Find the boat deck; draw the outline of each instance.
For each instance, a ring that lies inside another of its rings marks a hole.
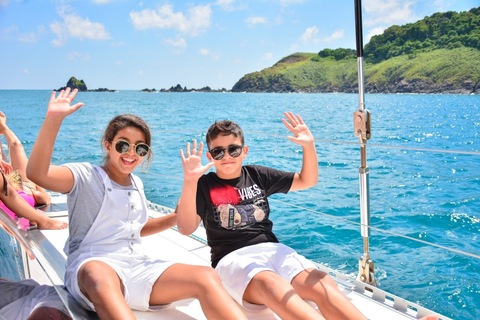
[[[417,319],[434,312],[395,296],[334,271],[319,264],[319,269],[329,273],[337,283],[338,287],[357,308],[370,319]],[[63,248],[68,236],[68,230],[31,230],[26,232],[16,229],[17,236],[25,246],[29,248],[36,259],[23,259],[26,266],[26,276],[31,278],[42,284],[63,285],[66,256],[63,252]],[[145,237],[143,245],[152,256],[157,256],[162,259],[191,264],[209,266],[210,249],[205,242],[205,230],[201,227],[191,236],[183,236],[173,228],[157,234]],[[160,317],[166,319],[206,319],[197,299],[191,299],[175,302],[169,307],[157,312],[135,312],[137,319],[156,319]],[[66,195],[55,195],[51,197],[53,203],[47,214],[52,217],[67,222]],[[281,319],[269,309],[258,312],[244,311],[249,319],[267,320],[268,319]],[[149,210],[150,217],[156,217],[169,213],[171,209],[152,204]],[[0,215],[1,220],[5,220],[4,216]],[[442,320],[447,318],[439,315]]]

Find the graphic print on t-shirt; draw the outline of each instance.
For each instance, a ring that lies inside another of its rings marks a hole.
[[[215,219],[218,223],[220,227],[227,229],[234,229],[243,228],[264,220],[266,217],[266,213],[267,207],[265,199],[266,199],[264,192],[255,183],[254,185],[240,189],[235,188],[231,186],[226,185],[216,188],[210,189],[210,193]]]

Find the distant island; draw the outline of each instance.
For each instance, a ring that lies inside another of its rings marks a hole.
[[[59,91],[64,90],[68,87],[72,89],[78,89],[78,91],[87,92],[117,92],[117,90],[113,90],[106,88],[101,88],[90,90],[88,90],[84,80],[78,80],[74,77],[72,76],[68,81],[65,87],[62,87],[54,91]]]
[[[480,94],[480,7],[461,13],[454,12],[436,13],[419,21],[401,26],[394,25],[386,29],[382,34],[373,36],[364,49],[364,85],[366,93],[435,93],[458,94]],[[335,92],[354,93],[358,92],[357,59],[355,49],[339,49],[324,49],[317,53],[295,53],[281,59],[271,67],[255,72],[247,74],[237,81],[231,90],[223,89],[214,90],[208,86],[198,89],[183,87],[179,84],[166,89],[144,88],[140,92],[235,92],[322,93]],[[112,92],[117,91],[104,88],[88,90],[84,81],[71,77],[66,86],[80,91],[99,92]]]
[[[174,88],[173,86],[168,89],[161,89],[157,91],[156,89],[150,89],[146,88],[139,91],[144,92],[226,92],[230,91],[224,88],[218,90],[212,89],[208,86],[206,86],[200,89],[196,89],[192,88],[187,90],[187,86],[183,87],[179,84],[177,84]]]
[[[365,91],[369,93],[440,93],[463,94],[480,94],[480,7],[461,13],[453,12],[437,13],[416,22],[402,26],[391,26],[380,35],[374,36],[364,48],[364,61]],[[271,67],[245,75],[232,88],[232,92],[344,92],[349,93],[358,92],[357,60],[355,50],[338,48],[340,49],[325,49],[317,53],[296,53],[283,58]]]

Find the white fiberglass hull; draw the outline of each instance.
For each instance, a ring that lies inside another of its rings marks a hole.
[[[68,237],[68,229],[62,230],[31,230],[26,232],[17,229],[12,231],[24,246],[28,247],[35,259],[28,258],[28,255],[24,249],[24,257],[25,277],[34,279],[41,284],[62,286],[64,277],[66,256],[62,250]],[[319,265],[319,269],[329,273],[336,281],[340,289],[357,308],[370,319],[417,319],[433,312],[403,299],[389,294],[379,289],[347,277],[323,266]],[[143,242],[146,250],[153,256],[157,255],[162,259],[183,263],[210,266],[210,249],[205,243],[205,230],[201,227],[191,236],[184,236],[173,229],[143,238]],[[206,319],[197,300],[191,299],[179,301],[158,312],[135,312],[137,319]],[[66,195],[53,195],[51,208],[48,215],[64,221],[68,221],[68,213],[66,209]],[[268,309],[258,312],[251,312],[245,311],[249,319],[281,319]],[[157,217],[168,213],[171,209],[151,204],[150,217]],[[8,224],[8,217],[0,214],[4,224]],[[440,319],[449,319],[444,316]],[[66,295],[66,291],[60,294]]]

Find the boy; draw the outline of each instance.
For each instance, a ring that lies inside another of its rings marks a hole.
[[[290,140],[302,146],[303,154],[303,163],[300,173],[284,172],[271,168],[252,165],[241,166],[248,153],[248,147],[244,145],[244,137],[241,128],[233,122],[227,120],[214,123],[209,129],[206,137],[208,149],[207,157],[211,163],[203,166],[201,162],[203,143],[197,148],[197,141],[193,140],[193,149],[187,142],[186,157],[180,150],[184,172],[184,183],[177,209],[177,223],[179,231],[183,234],[191,234],[202,220],[206,229],[208,242],[211,248],[212,265],[218,272],[227,288],[236,301],[248,309],[252,309],[254,305],[265,305],[283,319],[324,319],[317,311],[304,301],[304,299],[314,301],[324,316],[329,319],[366,319],[341,292],[331,277],[317,269],[314,264],[298,254],[292,249],[279,243],[272,231],[272,223],[269,219],[269,207],[267,197],[273,194],[306,189],[315,186],[318,180],[318,164],[314,138],[300,116],[295,116],[290,112],[284,114],[287,120],[282,119],[283,124],[295,135]],[[215,166],[216,172],[203,175],[211,166]]]

